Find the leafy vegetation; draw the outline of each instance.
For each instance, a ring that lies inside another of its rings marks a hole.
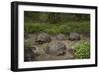
[[[75,48],[75,53],[74,53],[76,58],[82,59],[86,58],[90,58],[90,43],[87,41],[84,40],[80,41],[80,42],[77,46],[73,47]]]
[[[73,22],[71,23],[69,22],[61,24],[44,24],[40,23],[42,24],[38,23],[25,23],[25,32],[33,33],[38,32],[46,32],[50,34],[53,34],[64,33],[64,34],[72,32],[88,32],[90,30],[89,27],[89,22],[85,21],[83,22]],[[86,30],[86,28],[87,28],[87,29]]]
[[[90,30],[90,24],[89,19],[90,21],[90,15],[88,14],[78,14],[72,13],[74,14],[66,13],[57,13],[49,12],[51,13],[47,12],[29,12],[25,11],[24,14],[25,18],[24,20],[25,26],[24,28],[25,32],[29,33],[46,32],[52,34],[64,33],[64,34],[72,32],[89,32]]]

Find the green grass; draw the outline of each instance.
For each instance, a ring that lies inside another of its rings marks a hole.
[[[84,40],[80,41],[80,42],[77,46],[73,47],[75,48],[75,54],[74,52],[75,57],[79,59],[83,59],[90,58],[90,43],[87,41]]]
[[[91,24],[87,21],[84,21],[80,22],[70,22],[57,24],[44,23],[46,24],[40,23],[35,23],[29,22],[31,23],[25,22],[25,27],[24,28],[25,32],[31,33],[44,32],[51,34],[53,34],[64,33],[64,34],[72,32],[89,32],[90,31],[90,27],[89,24]]]
[[[29,39],[25,40],[24,41],[24,48],[31,48],[33,44],[33,40]]]

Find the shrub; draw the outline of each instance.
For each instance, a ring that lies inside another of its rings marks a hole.
[[[81,59],[90,58],[90,43],[87,41],[82,41],[84,40],[80,41],[80,42],[77,46],[73,47],[75,48],[75,52],[74,53],[75,57]]]

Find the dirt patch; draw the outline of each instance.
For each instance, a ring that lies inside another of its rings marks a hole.
[[[81,40],[85,40],[89,41],[89,37],[85,37],[84,35],[80,35],[81,39],[79,40],[72,41],[66,38],[69,36],[66,36],[65,40],[60,40],[56,39],[56,36],[50,36],[51,38],[51,42],[53,42],[57,41],[63,43],[66,47],[67,49],[64,51],[66,52],[60,55],[54,56],[56,55],[51,55],[46,53],[45,50],[46,50],[48,45],[50,42],[46,43],[48,42],[41,44],[36,44],[35,39],[37,36],[37,34],[28,34],[28,36],[29,37],[25,38],[24,42],[30,43],[32,47],[35,47],[37,49],[33,51],[35,52],[34,53],[35,57],[33,58],[35,58],[34,61],[43,61],[47,60],[45,61],[50,60],[62,60],[75,59],[73,52],[74,53],[73,49],[74,50],[73,46],[74,48],[74,45],[77,45]]]

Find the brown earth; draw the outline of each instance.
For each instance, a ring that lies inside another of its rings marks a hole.
[[[35,52],[34,50],[35,54],[35,61],[42,61],[47,60],[45,61],[50,60],[62,60],[71,59],[75,59],[73,52],[74,47],[73,49],[74,45],[76,45],[82,40],[86,40],[89,41],[89,37],[85,36],[81,34],[80,37],[81,35],[81,40],[74,41],[72,41],[68,40],[68,38],[66,35],[66,40],[57,40],[55,36],[51,36],[52,40],[52,43],[54,41],[58,41],[64,43],[65,44],[67,48],[64,54],[58,56],[50,55],[46,53],[45,52],[46,48],[49,43],[40,44],[36,44],[35,42],[35,38],[38,36],[35,34],[28,34],[28,37],[24,39],[26,40],[23,41],[31,43],[33,47],[37,47],[36,48]]]

